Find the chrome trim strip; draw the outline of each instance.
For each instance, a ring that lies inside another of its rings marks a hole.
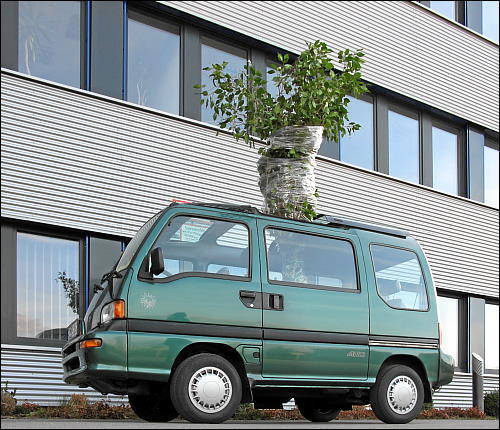
[[[369,340],[369,346],[393,347],[413,348],[434,349],[438,349],[440,345],[436,344],[427,343],[407,342],[395,342],[379,341]]]

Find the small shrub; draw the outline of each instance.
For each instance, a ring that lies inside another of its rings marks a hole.
[[[484,405],[485,413],[489,416],[499,418],[499,391],[498,390],[491,392],[487,393],[484,397]]]
[[[264,419],[269,420],[304,420],[298,409],[285,410],[283,409],[264,409],[263,411]]]
[[[1,394],[1,415],[3,416],[12,415],[15,410],[16,406],[16,400],[12,395],[12,394],[6,391],[2,391]]]
[[[18,415],[27,415],[31,414],[40,408],[42,407],[36,403],[24,402],[19,406],[16,406],[15,410],[15,414]]]
[[[454,408],[432,409],[424,410],[418,415],[417,419],[485,419],[486,415],[481,411],[477,408],[458,408],[452,407]]]
[[[376,418],[372,410],[365,406],[353,406],[352,410],[341,411],[337,419],[342,420],[357,420],[374,419]]]
[[[241,404],[238,408],[233,418],[235,420],[259,420],[264,419],[264,415],[262,410],[254,408],[253,404],[248,403],[246,404]]]

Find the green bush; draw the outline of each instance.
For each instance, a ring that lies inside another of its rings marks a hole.
[[[484,405],[485,413],[489,416],[493,416],[497,418],[499,417],[499,391],[498,390],[491,392],[487,393],[484,397]]]

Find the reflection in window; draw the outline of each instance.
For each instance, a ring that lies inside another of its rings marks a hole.
[[[340,138],[340,160],[362,167],[373,170],[374,166],[373,129],[373,103],[351,97],[349,97],[350,101],[348,105],[349,116],[349,120],[361,125],[361,129],[354,132],[352,135]]]
[[[281,281],[291,283],[298,283],[336,288],[357,289],[356,269],[352,245],[348,241],[276,229],[266,229],[266,245],[268,252],[268,268],[270,281]]]
[[[275,99],[278,95],[278,88],[277,84],[273,81],[273,77],[277,75],[275,74],[269,74],[268,72],[273,69],[268,65],[266,69],[266,77],[265,75],[266,82],[266,86],[267,90],[271,95]]]
[[[450,19],[455,20],[455,1],[430,1],[430,8],[443,15]]]
[[[201,51],[202,55],[202,68],[210,67],[214,64],[220,64],[227,61],[226,73],[229,73],[234,76],[243,71],[247,60],[245,51],[238,49],[231,50],[228,46],[228,51],[217,48],[204,43],[203,42]],[[210,106],[206,107],[202,104],[201,121],[214,124],[216,122],[213,118],[214,111]],[[209,77],[210,71],[202,70],[202,84],[207,86],[204,88],[208,90],[214,87]]]
[[[128,24],[127,89],[127,100],[135,103],[179,115],[180,85],[180,37],[178,28],[155,19],[146,17],[136,13],[129,13]]]
[[[428,306],[426,290],[424,279],[418,259],[414,252],[407,250],[378,245],[371,245],[371,251],[374,265],[377,287],[378,292],[382,299],[390,306],[394,308],[413,310],[426,310]]]
[[[75,87],[80,87],[80,49],[81,39],[80,10],[81,6],[79,1],[19,1],[19,10],[18,70],[23,73]]]
[[[482,34],[487,37],[499,43],[499,1],[482,1]]]
[[[485,369],[498,370],[499,368],[499,306],[495,304],[485,304]]]
[[[457,366],[459,362],[459,299],[439,296],[437,298],[439,314],[439,319],[441,330],[441,346],[444,352],[452,356],[454,360],[455,366]]]
[[[455,134],[433,126],[432,131],[433,174],[433,188],[437,189],[441,191],[456,195],[458,194],[458,136]]]
[[[389,110],[388,114],[389,154],[389,175],[397,177],[415,183],[419,183],[419,124],[418,120]]]
[[[484,146],[484,187],[485,203],[493,206],[497,208],[499,207],[499,150],[489,146]]]
[[[183,216],[178,216],[173,219],[161,234],[154,247],[161,247],[164,259],[165,271],[158,275],[154,275],[155,279],[165,278],[181,273],[192,272],[249,277],[249,232],[245,225],[233,222]]]
[[[67,340],[67,326],[78,317],[79,305],[79,241],[69,240],[39,235],[23,233],[18,233],[17,238],[17,336],[23,337]]]

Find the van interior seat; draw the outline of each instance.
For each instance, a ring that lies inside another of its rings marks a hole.
[[[397,281],[395,280],[388,279],[376,277],[377,285],[377,287],[380,295],[385,298],[391,295],[398,293],[400,290]]]

